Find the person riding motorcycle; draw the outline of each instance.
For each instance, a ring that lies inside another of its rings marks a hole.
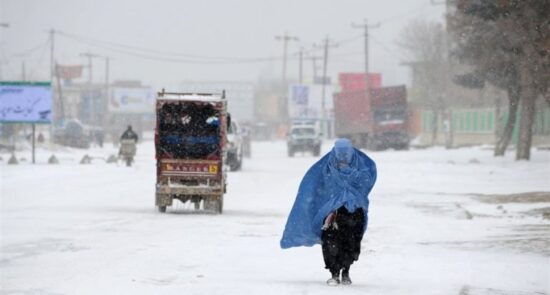
[[[130,124],[120,138],[121,146],[120,144],[119,156],[122,156],[126,162],[127,166],[130,166],[133,161],[133,157],[135,156],[136,150],[136,144],[138,140],[138,135],[132,130],[132,126]]]
[[[138,139],[138,135],[132,130],[132,126],[130,125],[129,124],[127,128],[125,131],[121,136],[120,139],[121,141],[125,139],[133,139],[137,144]]]

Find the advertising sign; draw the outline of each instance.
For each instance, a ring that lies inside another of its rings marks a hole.
[[[57,64],[56,67],[56,76],[57,76],[63,79],[74,79],[79,78],[82,76],[83,66],[81,65],[61,65]]]
[[[51,123],[52,107],[52,91],[50,82],[0,82],[0,122],[5,123]]]
[[[150,113],[154,112],[155,97],[151,88],[145,87],[137,87],[135,88],[114,88],[108,104],[108,110],[113,113],[132,113],[136,114],[145,113]]]
[[[290,118],[305,118],[309,119],[320,118],[323,116],[323,112],[329,114],[333,108],[333,102],[332,95],[334,90],[332,85],[325,85],[325,92],[323,100],[322,85],[289,85],[288,102],[288,110]]]

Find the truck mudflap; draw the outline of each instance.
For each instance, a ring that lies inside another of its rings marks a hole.
[[[159,185],[157,188],[157,193],[163,194],[186,195],[202,195],[223,194],[223,187],[218,185],[214,186],[191,186],[175,184],[168,184],[164,185]]]

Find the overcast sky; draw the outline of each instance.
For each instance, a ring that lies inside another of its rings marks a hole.
[[[88,51],[111,58],[111,79],[138,79],[157,88],[174,87],[181,80],[208,81],[257,81],[259,77],[280,79],[282,72],[282,43],[274,38],[286,31],[301,40],[289,43],[288,78],[298,77],[298,62],[296,53],[301,46],[310,51],[314,43],[320,44],[326,35],[340,46],[330,49],[328,66],[329,74],[335,78],[338,72],[363,71],[364,63],[362,30],[351,28],[351,22],[361,23],[365,17],[372,23],[381,22],[380,27],[371,30],[370,49],[371,72],[382,72],[384,85],[409,83],[408,70],[400,64],[402,57],[396,43],[402,29],[414,18],[442,21],[445,5],[432,5],[429,0],[232,0],[204,0],[198,1],[169,0],[0,0],[0,22],[9,24],[8,28],[0,27],[0,69],[3,80],[20,80],[24,61],[27,77],[33,80],[47,80],[50,55],[47,30],[53,28],[69,35],[55,35],[55,58],[61,64],[82,64],[88,61],[79,54]],[[104,60],[95,59],[93,79],[98,82],[104,78]],[[312,75],[312,61],[307,59],[304,63],[304,77],[309,80]],[[318,49],[310,54],[321,56],[323,51]],[[319,74],[322,63],[318,60]]]

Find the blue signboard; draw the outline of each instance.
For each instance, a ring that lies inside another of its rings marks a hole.
[[[292,85],[292,93],[291,98],[293,103],[297,105],[304,105],[302,106],[308,105],[309,90],[308,86],[300,85]]]
[[[52,107],[52,95],[51,84],[48,82],[37,82],[33,83],[25,82],[0,82],[0,123],[51,123]]]

